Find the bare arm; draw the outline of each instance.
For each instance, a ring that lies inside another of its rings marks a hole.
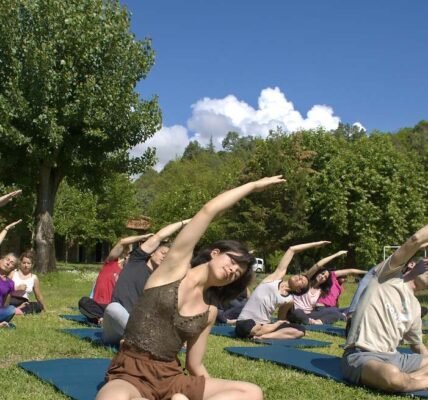
[[[281,320],[286,321],[287,319],[287,315],[292,308],[294,304],[293,300],[289,302],[285,303],[279,307],[278,312],[278,319]]]
[[[33,288],[35,296],[37,300],[42,306],[44,311],[46,311],[46,306],[41,292],[39,280],[37,276],[35,278],[34,284],[34,288]]]
[[[309,269],[306,273],[309,279],[313,277],[319,271],[324,268],[326,264],[330,262],[334,259],[342,255],[347,254],[347,253],[348,252],[343,250],[336,253],[320,260]]]
[[[428,241],[428,224],[423,227],[414,234],[399,248],[393,253],[390,259],[389,263],[381,263],[377,269],[379,276],[385,277],[389,275],[394,274],[402,269],[406,262]]]
[[[412,351],[412,352],[420,354],[427,356],[428,354],[428,350],[424,344],[422,343],[418,344],[411,344],[410,347]]]
[[[5,299],[3,305],[3,307],[5,307],[9,306],[10,301],[11,297],[10,294],[8,294]]]
[[[326,245],[332,242],[326,241],[319,241],[317,242],[313,242],[296,245],[289,248],[284,254],[278,266],[274,272],[266,277],[262,282],[269,282],[275,280],[282,279],[286,273],[289,265],[294,255],[306,250],[313,248],[317,248]]]
[[[258,323],[252,328],[251,332],[251,336],[257,337],[276,331],[280,325],[287,321],[283,320],[279,320],[275,322],[268,324],[263,324],[263,325]]]
[[[9,202],[15,197],[22,193],[22,190],[18,190],[11,192],[5,195],[0,197],[0,207],[3,206]]]
[[[335,271],[336,277],[343,277],[345,276],[354,274],[355,275],[364,275],[368,272],[366,270],[354,269],[340,269],[342,270],[337,270]]]
[[[162,228],[143,243],[140,246],[141,250],[149,254],[156,250],[160,243],[166,239],[177,231],[182,228],[190,222],[190,218],[185,220],[176,222],[172,224],[166,226]]]
[[[22,219],[19,220],[14,222],[6,226],[0,233],[0,244],[2,243],[7,234],[9,230],[13,229],[16,225],[22,222]]]
[[[201,209],[191,220],[183,230],[179,233],[165,259],[159,267],[154,271],[145,287],[147,288],[174,281],[182,278],[188,271],[195,246],[208,227],[210,223],[214,218],[228,209],[244,197],[254,192],[263,190],[272,185],[284,182],[281,176],[274,176],[245,184],[236,188],[227,191],[219,195],[208,202]]]
[[[205,367],[203,363],[203,358],[206,349],[208,337],[211,329],[215,322],[217,314],[217,308],[213,306],[210,307],[208,325],[201,333],[198,337],[191,341],[188,341],[187,345],[186,362],[186,367],[190,374],[194,376],[203,376],[209,379],[209,374]]]
[[[118,259],[123,252],[126,246],[128,246],[131,244],[138,242],[143,241],[147,239],[154,234],[150,233],[149,234],[139,235],[126,237],[119,240],[111,250],[107,258],[107,261],[116,260]]]

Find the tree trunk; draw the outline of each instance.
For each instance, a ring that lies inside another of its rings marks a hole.
[[[38,272],[45,273],[56,269],[56,260],[55,253],[53,216],[55,197],[62,178],[61,175],[57,169],[49,166],[43,165],[40,170],[39,180],[37,187],[36,223],[35,246],[36,253],[35,268]]]

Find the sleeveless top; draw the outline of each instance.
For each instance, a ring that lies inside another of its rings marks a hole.
[[[25,294],[24,293],[23,297],[29,299],[29,296],[33,291],[36,275],[30,273],[30,277],[26,279],[22,279],[19,273],[16,269],[13,274],[12,279],[13,280],[15,284],[15,288],[21,284],[25,284],[26,285]]]
[[[148,352],[156,359],[164,361],[170,361],[175,359],[184,342],[199,335],[208,324],[208,310],[194,316],[180,316],[178,309],[178,288],[182,280],[180,280],[164,285],[151,288],[144,290],[129,318],[125,331],[124,336],[125,343],[132,346],[142,352]]]
[[[238,317],[238,320],[242,320],[251,319],[258,323],[270,323],[272,315],[277,307],[282,305],[285,303],[292,301],[291,295],[285,296],[281,295],[279,291],[279,285],[283,280],[275,280],[270,282],[260,283],[253,292]]]

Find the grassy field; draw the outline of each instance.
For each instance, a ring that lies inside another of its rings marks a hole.
[[[61,319],[58,315],[64,313],[74,313],[68,308],[76,305],[79,298],[89,293],[99,266],[75,266],[70,265],[60,267],[59,271],[41,277],[42,290],[48,307],[47,312],[34,316],[16,317],[13,321],[18,329],[0,330],[0,400],[51,400],[68,399],[48,384],[43,383],[17,367],[17,363],[22,361],[64,358],[112,357],[112,353],[108,350],[59,332],[59,328],[81,327],[80,325]],[[267,400],[286,400],[343,399],[397,399],[397,396],[385,395],[361,388],[350,387],[327,380],[262,361],[253,361],[229,355],[222,349],[227,346],[242,346],[242,342],[221,337],[210,336],[204,363],[213,377],[251,381],[261,386]],[[330,341],[334,344],[329,348],[312,349],[314,351],[341,356],[342,351],[339,347],[344,339],[309,331],[306,338]],[[345,306],[349,303],[356,286],[355,283],[347,282],[341,305]],[[428,298],[424,295],[420,301],[426,305]]]

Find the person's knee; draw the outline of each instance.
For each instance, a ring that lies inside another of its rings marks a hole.
[[[297,329],[295,329],[295,335],[294,335],[296,339],[301,338],[305,336],[305,332]]]
[[[250,383],[246,383],[247,387],[245,399],[255,400],[263,400],[263,393],[260,387],[254,384]]]
[[[410,382],[410,375],[403,373],[395,365],[381,363],[375,362],[377,363],[368,363],[363,367],[361,377],[361,383],[362,383],[368,386],[384,390],[390,392],[405,392]]]

